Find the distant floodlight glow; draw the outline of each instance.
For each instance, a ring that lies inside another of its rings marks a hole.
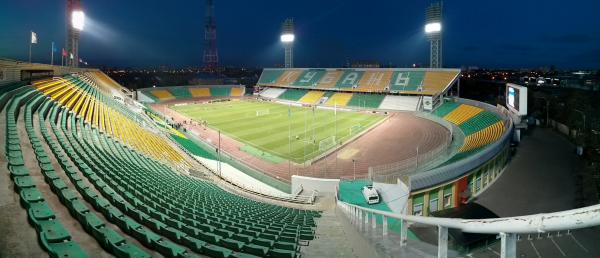
[[[430,23],[425,25],[425,32],[427,33],[431,33],[440,32],[442,28],[441,27],[441,23],[437,22],[433,22],[435,23]]]
[[[85,16],[84,12],[80,10],[77,10],[72,12],[72,24],[73,28],[74,28],[81,31],[84,29],[85,17]]]
[[[293,42],[295,38],[295,35],[293,34],[288,33],[286,34],[282,34],[280,38],[281,42],[288,43]]]

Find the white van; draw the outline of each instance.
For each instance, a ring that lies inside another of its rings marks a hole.
[[[374,189],[372,185],[366,185],[368,186],[363,186],[362,191],[364,197],[368,204],[376,204],[380,202],[379,194],[378,193],[376,189]]]

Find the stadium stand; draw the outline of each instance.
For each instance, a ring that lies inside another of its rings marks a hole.
[[[150,93],[155,96],[158,100],[163,101],[175,99],[175,95],[174,97],[168,90],[152,90]]]
[[[404,92],[417,91],[420,86],[422,85],[425,72],[420,71],[406,72],[402,71],[398,71],[393,74],[389,87],[391,92]]]
[[[337,82],[336,85],[337,88],[344,89],[349,88],[353,88],[357,87],[358,83],[361,79],[364,73],[364,71],[351,70],[345,70],[343,74]]]
[[[212,97],[225,97],[230,96],[231,90],[231,88],[226,88],[214,87],[209,89]]]
[[[317,102],[324,94],[324,92],[322,91],[309,91],[308,93],[298,100],[299,102],[309,104],[313,104]]]
[[[290,85],[295,86],[304,86],[315,87],[321,78],[325,75],[326,71],[322,69],[310,69],[303,72],[302,73],[295,82]]]
[[[192,95],[187,87],[172,87],[167,90],[176,98],[179,99],[188,99],[193,97],[193,95]]]
[[[380,104],[379,109],[392,110],[414,111],[417,110],[417,107],[420,97],[412,96],[402,96],[390,95],[386,95]]]
[[[458,107],[461,104],[459,104],[455,102],[450,102],[446,101],[435,110],[431,113],[433,114],[440,117],[444,117]]]
[[[277,79],[276,84],[279,85],[283,85],[287,86],[294,82],[298,80],[299,76],[303,73],[302,70],[294,69],[292,70],[285,70],[281,76]]]
[[[288,89],[280,95],[277,97],[280,99],[293,101],[297,101],[303,97],[307,92],[306,90]]]
[[[308,241],[314,238],[315,218],[321,215],[317,212],[294,209],[259,202],[238,196],[222,189],[211,182],[179,174],[165,163],[158,162],[160,158],[142,154],[147,146],[130,139],[115,141],[120,132],[129,138],[136,138],[136,134],[142,134],[149,143],[169,145],[155,142],[149,137],[154,136],[143,128],[129,128],[130,113],[123,112],[119,104],[82,80],[68,76],[64,79],[39,81],[30,86],[15,83],[1,89],[0,104],[6,115],[6,157],[10,174],[28,217],[38,234],[40,242],[52,257],[88,257],[86,253],[64,226],[74,220],[108,252],[118,257],[151,257],[136,244],[140,244],[167,257],[196,257],[192,252],[214,257],[298,257],[299,241]],[[30,142],[39,167],[44,181],[33,180],[31,171],[26,167],[22,145],[26,140]],[[55,194],[63,207],[51,206],[44,198]],[[71,217],[57,217],[55,208],[68,210]],[[24,139],[18,132],[24,127],[29,139]],[[34,126],[38,126],[44,141],[38,137]],[[125,234],[139,242],[134,244],[125,238]],[[50,160],[51,154],[58,163],[55,167]],[[125,142],[133,142],[129,147]],[[52,153],[45,152],[48,147]]]
[[[361,79],[358,84],[357,91],[368,92],[383,92],[390,81],[393,73],[390,71],[366,71],[363,75]]]
[[[189,90],[193,97],[210,97],[211,95],[210,89],[208,88],[190,88]]]
[[[275,84],[278,78],[283,74],[284,70],[283,70],[263,69],[261,76],[258,83],[261,84]]]
[[[244,90],[240,87],[233,87],[230,92],[230,96],[235,97],[239,97],[243,96],[244,92]]]
[[[464,104],[462,104],[445,116],[443,118],[457,125],[460,125],[466,121],[472,118],[481,112],[483,112],[483,109],[476,107]]]
[[[385,97],[385,95],[379,94],[367,94],[355,93],[347,104],[347,106],[366,108],[378,109],[382,102]]]
[[[432,71],[425,73],[425,76],[423,80],[423,94],[436,94],[442,91],[447,87],[448,87],[450,82],[456,78],[458,74],[454,72],[436,71]]]
[[[336,70],[332,71],[327,71],[326,73],[317,84],[317,88],[333,88],[335,87],[337,82],[341,77],[343,73],[343,71],[339,70]]]
[[[346,106],[346,105],[350,100],[351,99],[353,94],[351,93],[336,93],[332,95],[325,104],[325,105],[332,106],[336,106],[334,105],[341,106]]]
[[[496,114],[482,109],[478,107],[447,101],[431,113],[437,116],[442,117],[446,120],[458,126],[465,136],[463,146],[459,149],[459,153],[452,157],[448,162],[453,162],[475,153],[483,147],[495,141],[501,137],[505,130],[505,125]]]
[[[282,93],[286,91],[285,89],[275,88],[267,88],[260,93],[261,96],[267,98],[278,98]]]
[[[425,69],[419,68],[411,69],[407,68],[389,69],[363,69],[359,68],[335,69],[293,68],[295,69],[264,69],[257,85],[262,86],[289,87],[303,87],[317,89],[338,89],[346,91],[367,92],[385,92],[420,95],[436,95],[446,90],[456,79],[460,72],[458,69]]]

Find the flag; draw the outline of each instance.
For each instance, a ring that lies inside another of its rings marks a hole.
[[[71,59],[75,58],[73,57],[73,53],[69,53],[70,55],[70,59]]]
[[[37,44],[38,42],[37,38],[37,34],[35,32],[31,31],[31,44]]]
[[[67,57],[67,52],[63,47],[62,49],[62,55],[63,57]]]

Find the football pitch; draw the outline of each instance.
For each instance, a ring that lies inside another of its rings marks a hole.
[[[230,137],[247,145],[246,151],[258,156],[265,155],[272,155],[298,163],[302,163],[332,149],[350,139],[383,119],[383,115],[361,113],[355,112],[344,112],[306,107],[299,107],[270,102],[254,101],[229,101],[221,102],[172,106],[170,108],[200,123],[206,121],[209,127],[220,131]]]

